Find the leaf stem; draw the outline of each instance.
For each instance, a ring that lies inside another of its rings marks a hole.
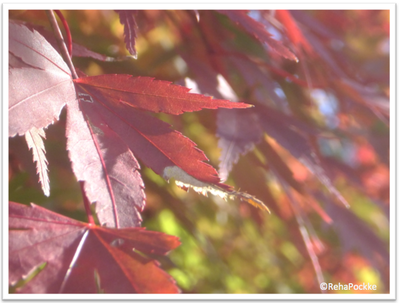
[[[83,198],[84,205],[85,209],[88,219],[88,223],[93,224],[95,224],[94,220],[90,207],[90,203],[85,193],[84,187],[84,183],[85,182],[81,181],[79,182]]]
[[[59,46],[61,51],[61,53],[65,61],[70,69],[72,74],[72,78],[75,79],[79,78],[77,74],[68,51],[64,40],[62,34],[55,17],[53,10],[47,10],[46,12],[54,33]]]
[[[70,58],[71,56],[72,58],[72,38],[70,30],[67,22],[65,18],[61,12],[60,10],[55,10],[55,12],[61,21],[64,27],[66,33],[67,45]]]

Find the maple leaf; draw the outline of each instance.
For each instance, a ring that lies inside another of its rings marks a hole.
[[[250,109],[246,111],[229,110],[219,110],[217,123],[218,127],[217,131],[217,135],[220,139],[218,145],[222,150],[220,158],[219,173],[222,180],[226,180],[234,164],[239,160],[239,156],[244,154],[253,149],[255,145],[259,142],[262,136],[263,132],[260,126],[256,112]]]
[[[218,145],[221,149],[219,172],[222,181],[226,180],[233,166],[238,160],[240,156],[245,154],[253,149],[255,145],[259,143],[263,132],[260,125],[260,120],[265,119],[258,112],[258,105],[257,107],[243,111],[233,109],[229,110],[220,109],[217,118],[217,135],[219,139]],[[228,57],[223,59],[228,61],[230,66],[237,68],[243,76],[248,86],[255,89],[254,94],[260,104],[265,104],[266,94],[275,104],[279,104],[284,101],[276,94],[275,89],[277,88],[269,77],[260,71],[258,66],[254,64],[248,59],[244,60],[237,57]],[[197,60],[193,60],[190,56],[183,56],[186,62],[195,75],[194,84],[201,93],[214,95],[220,98],[227,98],[222,95],[226,92],[221,87],[229,87],[229,83],[221,86],[221,75],[212,69],[215,67],[203,64]],[[186,81],[188,87],[193,84]],[[262,87],[262,90],[257,89]]]
[[[144,185],[139,172],[139,165],[132,153],[117,134],[100,120],[96,113],[96,104],[89,108],[91,118],[81,112],[80,108],[87,109],[87,102],[81,101],[68,103],[67,112],[67,122],[66,126],[67,148],[72,164],[72,168],[79,181],[85,181],[84,190],[90,202],[96,202],[96,213],[101,224],[110,227],[127,227],[140,226],[141,219],[140,212],[144,208],[145,202]]]
[[[39,181],[42,185],[42,189],[45,195],[48,196],[50,195],[50,188],[49,181],[47,164],[48,164],[45,154],[45,149],[42,137],[45,138],[45,133],[43,129],[32,128],[32,129],[25,133],[25,137],[29,149],[32,149],[33,159],[36,163],[37,168],[37,172],[39,175]]]
[[[134,78],[128,75],[102,75],[104,76],[87,77],[74,80],[80,90],[79,94],[87,98],[80,98],[81,109],[89,120],[96,120],[112,129],[120,137],[133,153],[158,174],[168,180],[173,177],[178,185],[185,188],[192,187],[196,191],[205,194],[209,192],[216,194],[224,198],[237,197],[263,209],[267,209],[261,201],[247,194],[234,191],[231,187],[221,183],[216,170],[210,165],[204,162],[208,160],[204,153],[195,147],[193,142],[178,132],[170,129],[170,125],[155,118],[147,115],[137,109],[172,114],[179,114],[189,111],[195,111],[204,108],[246,108],[252,106],[243,103],[220,100],[197,94],[190,94],[187,88],[171,84],[165,81],[157,81],[150,78],[140,77]],[[70,158],[74,162],[75,158]]]
[[[145,110],[157,113],[160,112],[177,115],[187,112],[198,111],[202,109],[233,108],[247,108],[253,106],[248,104],[231,102],[226,100],[212,99],[212,97],[196,94],[189,93],[190,89],[178,85],[174,85],[169,82],[157,80],[147,77],[133,77],[129,75],[102,75],[77,79],[74,81],[95,99],[106,99],[111,101],[116,105],[124,104],[131,107]]]
[[[38,129],[46,127],[59,117],[61,110],[66,103],[76,98],[75,91],[71,76],[68,67],[61,57],[45,39],[36,31],[31,31],[25,26],[9,22],[9,52],[30,67],[14,68],[10,68],[9,73],[9,136],[22,135],[34,127]],[[28,117],[25,114],[30,113]]]
[[[180,245],[178,238],[157,232],[148,231],[143,228],[109,229],[77,221],[55,213],[33,204],[29,206],[10,202],[9,210],[9,282],[12,286],[25,277],[36,268],[44,264],[44,268],[31,280],[16,290],[21,293],[96,293],[100,289],[107,293],[175,293],[179,291],[171,277],[158,267],[158,262],[143,255],[147,253],[163,255]]]
[[[136,59],[137,57],[137,52],[135,47],[135,43],[137,36],[137,25],[135,20],[135,16],[136,11],[130,10],[117,10],[115,11],[119,14],[120,22],[123,26],[124,24],[124,33],[125,43],[128,50],[132,56]]]
[[[93,102],[84,102],[85,114],[90,117],[97,112],[103,121],[120,136],[129,147],[142,161],[159,175],[163,175],[165,168],[177,166],[193,177],[203,182],[218,184],[219,180],[218,175],[214,168],[204,162],[208,160],[204,153],[195,147],[193,142],[178,132],[170,129],[170,125],[135,109],[137,108],[155,112],[163,112],[171,114],[180,114],[186,111],[194,111],[203,108],[215,108],[219,107],[236,108],[245,108],[251,106],[241,103],[235,103],[223,100],[214,99],[201,95],[188,93],[189,89],[162,81],[156,81],[150,78],[140,77],[136,78],[126,75],[106,75],[102,76],[90,77],[77,79],[76,83],[88,93]]]
[[[219,170],[219,176],[222,182],[226,180],[233,166],[238,160],[240,155],[243,155],[254,148],[255,144],[259,142],[262,132],[258,119],[256,108],[252,108],[245,111],[233,109],[226,110],[219,108],[217,116],[217,131],[216,135],[220,138],[218,144],[221,151]],[[210,94],[219,98],[224,98],[237,99],[230,86],[223,77],[205,65],[187,56],[184,56],[186,62],[192,71],[193,69],[196,75],[195,82],[185,77],[185,85],[188,87],[196,87],[197,91],[206,94]]]

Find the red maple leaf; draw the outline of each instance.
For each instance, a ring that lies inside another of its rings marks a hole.
[[[53,47],[36,31],[31,31],[23,25],[9,22],[9,52],[14,58],[18,58],[25,66],[21,68],[10,68],[9,73],[9,136],[22,135],[34,127],[38,129],[46,127],[59,117],[61,110],[66,103],[75,99],[75,91],[70,72],[67,65]],[[28,117],[25,114],[30,113]]]
[[[175,293],[179,291],[171,277],[158,267],[158,262],[143,255],[147,253],[159,255],[163,255],[180,245],[178,238],[157,232],[148,231],[142,228],[109,229],[77,221],[52,212],[34,204],[28,206],[16,203],[10,201],[9,208],[9,227],[10,231],[9,254],[9,283],[13,285],[27,277],[36,269],[44,267],[26,284],[16,289],[19,293],[94,293],[102,291],[108,293]]]

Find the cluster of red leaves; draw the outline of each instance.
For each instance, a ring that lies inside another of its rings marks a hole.
[[[389,256],[386,243],[352,211],[351,204],[335,186],[335,180],[346,178],[349,186],[370,197],[387,214],[389,210],[389,78],[389,57],[384,48],[388,41],[388,11],[367,12],[361,11],[236,11],[160,13],[156,20],[163,19],[178,35],[179,54],[188,66],[190,81],[184,81],[192,88],[194,82],[199,92],[221,98],[233,98],[256,106],[244,111],[219,109],[217,120],[217,134],[221,151],[219,174],[224,181],[231,173],[237,186],[256,195],[277,215],[287,222],[295,218],[297,224],[293,233],[293,242],[310,260],[317,278],[308,291],[317,292],[323,275],[318,259],[329,253],[329,247],[322,244],[313,230],[309,215],[315,212],[336,229],[345,250],[357,249],[380,273],[387,292]],[[352,163],[324,154],[320,144],[324,141],[350,143],[354,145],[355,155]],[[336,108],[332,114],[319,117],[328,122],[322,123],[313,117],[316,106],[312,93],[322,93],[327,103],[334,100]],[[347,45],[347,35],[362,36],[361,42],[372,46],[364,60],[359,60],[356,47]],[[270,192],[265,175],[254,173],[260,168],[277,179],[284,193],[278,198]],[[243,216],[250,216],[262,226],[265,218],[246,205],[242,205]],[[258,50],[250,49],[240,40],[243,36],[250,37],[261,46]],[[247,166],[235,168],[241,156],[246,154]],[[151,18],[151,14],[138,15],[138,24]],[[328,195],[315,180],[325,185]],[[374,20],[366,22],[365,14]],[[243,172],[252,172],[252,178]]]
[[[162,112],[176,115],[205,108],[247,108],[245,104],[213,99],[202,95],[190,94],[188,89],[148,78],[134,78],[128,75],[106,75],[94,77],[73,78],[66,63],[48,41],[36,31],[14,22],[10,22],[10,65],[9,136],[30,134],[35,130],[42,130],[58,119],[61,109],[67,104],[68,112],[66,131],[67,146],[74,173],[79,181],[84,181],[84,192],[91,203],[96,202],[96,214],[101,225],[113,228],[135,227],[140,226],[141,218],[140,214],[145,204],[144,186],[135,155],[161,176],[166,167],[177,167],[198,180],[219,185],[218,173],[207,163],[203,152],[196,148],[194,143],[179,133],[170,129],[169,125],[144,113],[143,111]],[[73,274],[66,271],[66,265],[75,266],[76,258],[72,258],[76,252],[82,260],[90,260],[90,254],[85,254],[77,244],[84,233],[81,225],[80,232],[72,239],[73,247],[62,240],[71,252],[67,259],[58,259],[58,272],[50,265],[33,282],[24,287],[24,291],[47,292],[61,291],[90,292],[96,290],[82,283],[80,279],[69,278]],[[30,212],[20,219],[32,229],[50,238],[49,242],[45,242],[46,250],[43,254],[44,259],[26,259],[27,265],[19,264],[27,252],[27,246],[19,247],[23,239],[11,233],[10,251],[12,255],[11,260],[10,281],[13,285],[41,262],[50,262],[54,257],[51,247],[60,243],[48,244],[61,235],[53,235],[53,226],[41,227],[29,224]],[[114,287],[106,288],[110,292],[176,292],[175,286],[159,286],[167,281],[146,280],[146,275],[136,274],[140,283],[128,277],[127,285],[113,282]],[[46,161],[40,136],[36,136],[36,140],[30,140],[39,175],[46,175]],[[140,255],[127,256],[117,253],[112,255],[123,269],[138,270],[138,266],[131,262],[147,263]],[[91,263],[84,274],[89,275],[96,269],[99,273],[102,285],[107,282],[99,264],[108,264],[103,256],[102,261]],[[114,230],[115,236],[122,238],[124,233],[135,239],[135,231]],[[23,237],[27,237],[28,248],[35,243],[30,233],[22,231]],[[48,180],[44,176],[40,180],[46,193],[48,193]],[[72,279],[74,286],[61,286],[62,276],[64,281]],[[161,242],[159,238],[150,233],[149,237],[155,243]],[[90,228],[88,239],[92,239],[97,232]],[[11,224],[9,228],[22,229],[27,227]],[[157,271],[152,270],[147,277],[157,276]],[[97,245],[93,244],[87,249],[96,250]],[[47,283],[51,277],[56,285]],[[103,245],[111,243],[116,239],[112,238]],[[66,227],[61,234],[70,232]],[[60,277],[54,281],[55,272]],[[169,244],[169,250],[177,246]],[[130,258],[130,262],[125,262],[123,258]],[[109,269],[117,275],[117,270]]]
[[[189,76],[197,85],[200,94],[188,93],[190,89],[150,78],[118,74],[95,76],[82,75],[75,79],[59,53],[57,42],[49,33],[33,25],[10,22],[9,65],[9,136],[25,135],[34,155],[41,184],[46,195],[49,189],[42,130],[57,120],[63,107],[67,106],[67,147],[73,171],[79,181],[84,182],[84,194],[91,203],[96,203],[96,215],[102,227],[77,222],[35,207],[25,207],[10,203],[10,283],[14,284],[42,264],[46,264],[42,271],[18,292],[173,292],[178,290],[164,273],[150,260],[131,250],[136,249],[142,252],[164,254],[179,245],[175,238],[138,229],[145,202],[144,187],[136,157],[158,174],[200,188],[209,187],[233,192],[219,180],[226,180],[232,171],[238,186],[258,196],[282,219],[295,218],[305,250],[309,256],[319,281],[322,275],[317,256],[323,250],[318,246],[319,240],[311,231],[307,217],[308,209],[315,211],[328,223],[342,221],[341,227],[349,224],[353,234],[341,232],[344,242],[357,237],[359,246],[371,250],[387,262],[387,253],[381,240],[372,234],[346,207],[350,204],[334,186],[335,175],[345,175],[359,187],[363,181],[362,175],[351,167],[321,154],[317,141],[323,137],[350,138],[356,142],[361,135],[354,130],[366,120],[388,123],[389,113],[386,78],[375,79],[380,85],[375,89],[366,88],[359,75],[349,64],[352,58],[331,46],[340,44],[347,19],[334,12],[339,24],[334,31],[322,23],[324,12],[312,16],[302,11],[261,11],[257,12],[235,11],[168,11],[152,14],[145,11],[117,11],[123,25],[126,46],[132,56],[136,57],[135,41],[144,25],[164,21],[174,31],[181,46],[177,51],[190,70]],[[177,115],[203,109],[219,109],[217,120],[217,134],[221,151],[219,174],[209,165],[203,152],[191,141],[165,123],[145,112]],[[313,105],[309,92],[317,88],[327,91],[339,101],[342,116],[352,115],[356,120],[344,125],[341,120],[335,128],[318,125],[310,116]],[[252,180],[251,176],[235,175],[234,167],[240,157],[256,149],[265,159],[250,154],[251,164],[273,174],[287,194],[284,203],[278,203],[265,185],[265,179]],[[370,175],[377,166],[386,174],[388,147],[384,149],[374,135],[367,157],[365,147],[359,149],[361,161],[373,156],[374,160],[368,163]],[[315,183],[306,187],[289,164],[291,160],[307,171],[304,176],[316,179],[325,186],[330,195],[326,195]],[[114,60],[73,43],[73,55],[108,61]],[[261,51],[250,53],[235,38],[244,35],[258,45]],[[118,283],[106,277],[105,270],[110,270],[124,282]],[[387,199],[383,192],[389,188],[383,187],[374,194],[376,199]],[[91,259],[91,250],[103,250],[98,259]],[[47,239],[42,245],[36,245],[38,232]],[[229,86],[237,100],[245,102],[229,102]],[[28,258],[27,253],[32,244],[39,251]],[[70,234],[70,240],[58,242],[58,236]],[[251,215],[262,224],[259,213],[251,209]],[[109,260],[113,269],[104,269],[105,260]],[[384,21],[373,25],[378,28],[386,26]],[[171,168],[178,168],[178,173],[170,175]],[[137,275],[145,268],[149,275]],[[326,204],[325,208],[320,207],[319,200]],[[50,247],[60,247],[55,253]],[[273,37],[271,32],[277,32],[278,38]],[[28,240],[29,246],[20,244]]]

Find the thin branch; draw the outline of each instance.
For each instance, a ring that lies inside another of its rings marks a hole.
[[[67,45],[70,58],[71,56],[72,58],[72,39],[70,30],[67,22],[65,18],[61,12],[60,10],[55,10],[55,12],[61,21],[64,27],[66,33]]]
[[[59,46],[61,51],[61,53],[64,59],[71,71],[73,79],[75,79],[79,78],[77,74],[68,51],[64,40],[62,34],[55,17],[53,10],[48,10],[46,12],[54,33]]]

